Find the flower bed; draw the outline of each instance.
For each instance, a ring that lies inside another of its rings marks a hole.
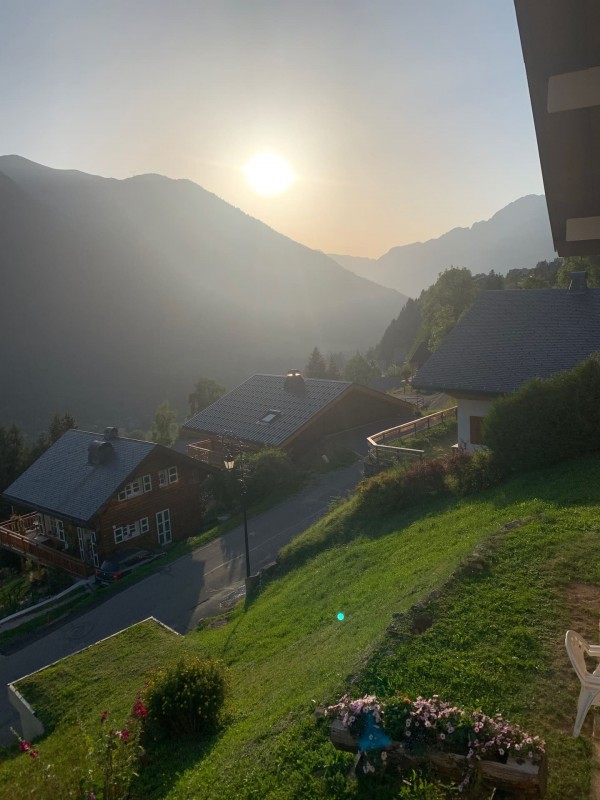
[[[479,712],[469,712],[444,702],[436,695],[429,699],[418,697],[415,701],[397,696],[382,704],[374,695],[352,701],[347,695],[325,711],[334,718],[330,726],[331,740],[336,749],[359,753],[364,773],[388,769],[391,765],[400,770],[431,766],[443,777],[457,782],[460,792],[475,784],[485,787],[496,787],[520,797],[543,797],[546,789],[546,759],[544,742],[537,737],[530,736],[518,726],[509,724],[499,715],[493,718]]]

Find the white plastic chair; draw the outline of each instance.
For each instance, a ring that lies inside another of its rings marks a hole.
[[[581,683],[581,688],[578,700],[577,714],[573,732],[574,737],[578,737],[588,711],[592,705],[596,706],[600,705],[600,662],[593,672],[589,672],[585,660],[585,655],[600,661],[600,645],[589,645],[586,640],[574,631],[568,630],[565,637],[565,646],[572,665]]]

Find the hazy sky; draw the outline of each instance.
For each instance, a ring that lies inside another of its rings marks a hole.
[[[0,0],[0,154],[15,153],[56,168],[71,168],[117,178],[150,171],[190,179],[298,241],[325,251],[378,257],[392,246],[434,237],[455,226],[469,226],[525,194],[543,192],[526,80],[512,0],[139,0]],[[255,153],[273,150],[286,158],[299,178],[288,192],[278,197],[260,197],[247,185],[241,168]]]

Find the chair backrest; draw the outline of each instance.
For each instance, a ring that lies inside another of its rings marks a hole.
[[[580,680],[584,680],[589,674],[585,660],[585,654],[589,649],[586,640],[574,631],[570,630],[566,632],[565,641],[565,646],[571,662]]]

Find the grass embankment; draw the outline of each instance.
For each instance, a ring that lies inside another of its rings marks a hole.
[[[39,742],[40,760],[63,758],[77,735],[61,719],[79,717],[90,724],[105,707],[124,714],[154,666],[175,660],[182,650],[223,659],[231,670],[232,686],[228,724],[221,735],[201,746],[185,741],[168,741],[143,768],[137,790],[143,798],[307,798],[398,797],[398,784],[374,787],[346,781],[345,771],[353,758],[335,752],[311,713],[315,706],[334,701],[354,683],[354,691],[373,690],[384,696],[398,690],[409,695],[437,693],[456,704],[478,706],[491,715],[497,711],[549,741],[549,798],[586,798],[591,770],[589,740],[569,738],[579,687],[561,646],[565,629],[573,624],[573,584],[599,585],[600,460],[592,459],[535,473],[458,503],[450,500],[385,519],[359,520],[355,496],[290,545],[283,558],[283,572],[246,608],[236,608],[224,626],[204,629],[173,643],[167,635],[161,646],[118,638],[101,646],[114,649],[80,664],[77,656],[21,683],[20,689],[54,731]],[[424,610],[432,625],[422,634],[414,633],[407,610],[440,586],[476,547],[484,554],[474,575],[453,582]],[[10,754],[0,770],[0,797],[27,797],[29,759]],[[393,612],[402,637],[383,637]],[[593,616],[578,615],[577,627],[585,633]],[[502,526],[517,518],[524,524],[502,532]],[[347,616],[342,623],[336,619],[338,610]]]

